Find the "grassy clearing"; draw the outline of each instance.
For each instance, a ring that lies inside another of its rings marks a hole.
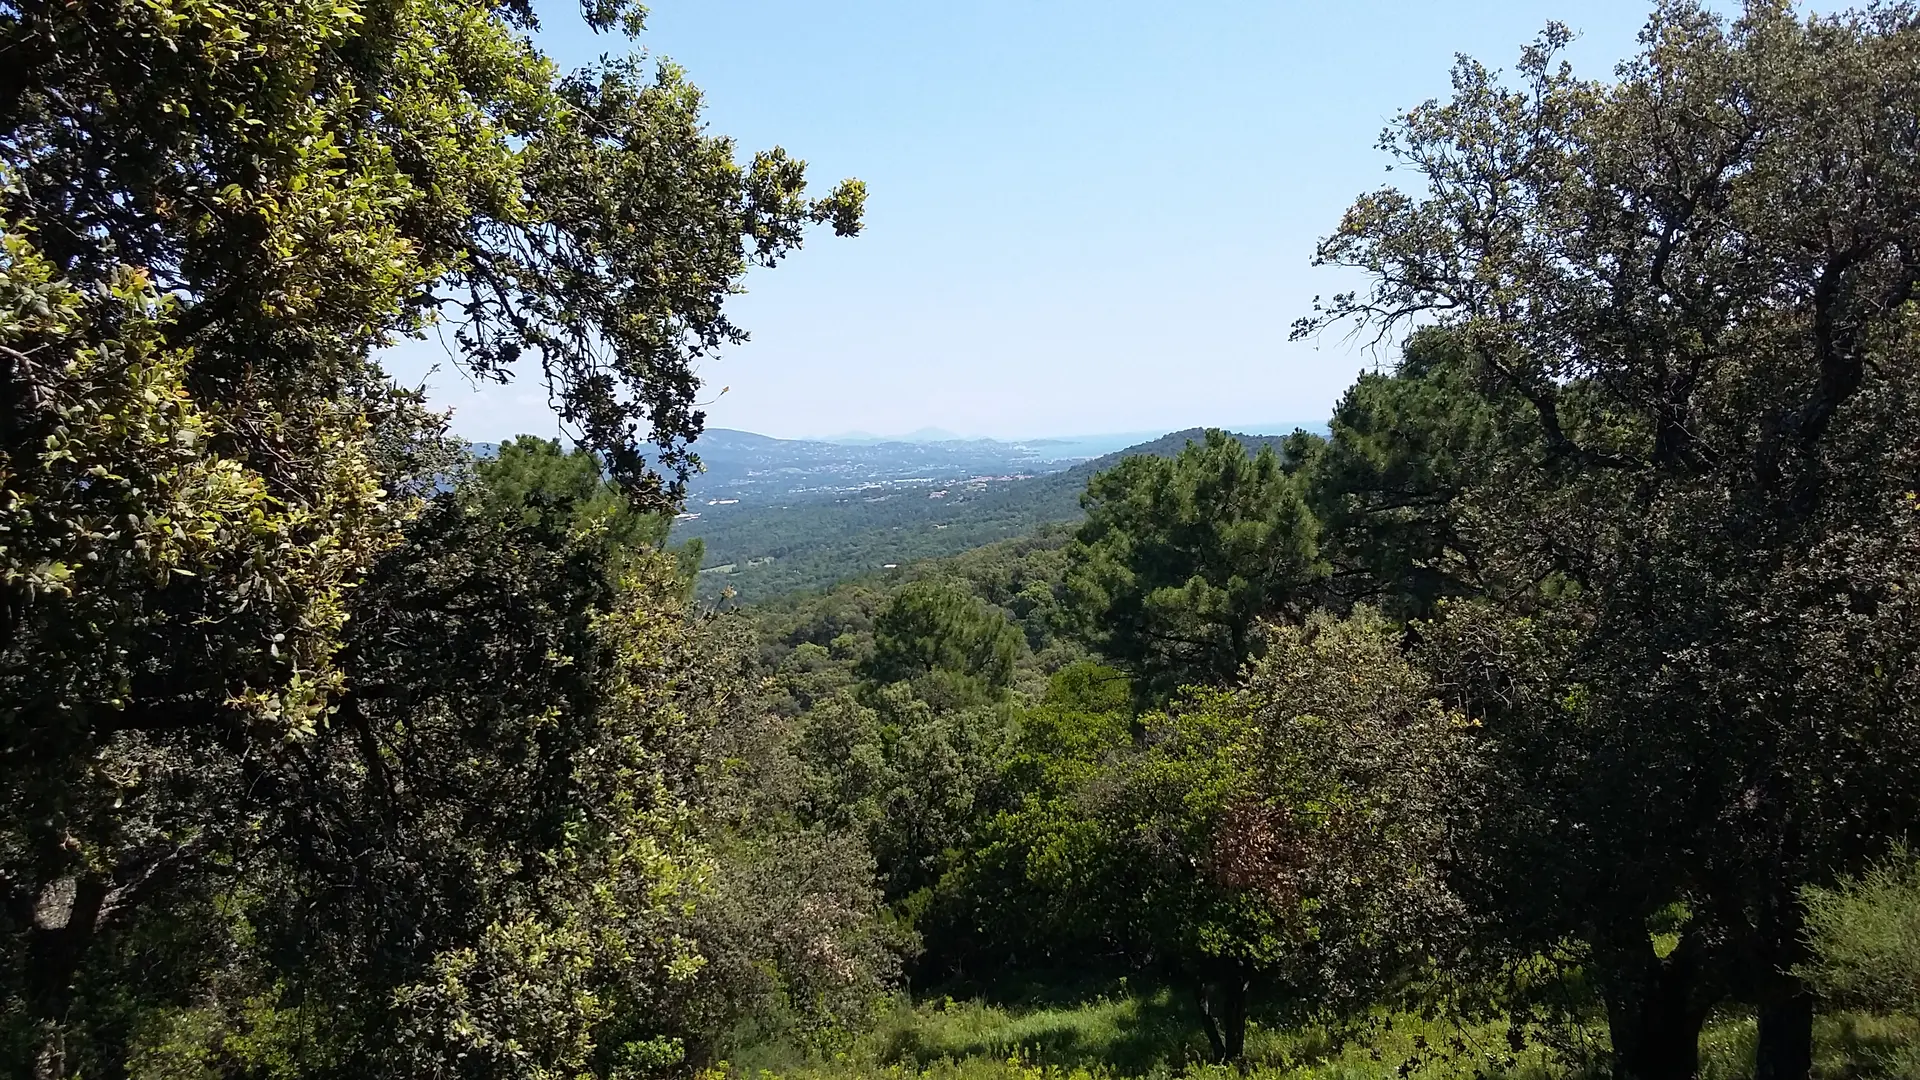
[[[1604,1026],[1577,1033],[1591,1053],[1591,1064],[1575,1068],[1541,1048],[1529,1048],[1508,1060],[1505,1023],[1462,1025],[1401,1014],[1380,1014],[1361,1036],[1342,1042],[1321,1029],[1277,1030],[1260,1026],[1249,1032],[1246,1070],[1205,1065],[1205,1042],[1190,1008],[1179,997],[1163,990],[1145,994],[1095,993],[1076,1001],[1036,1001],[1004,1005],[946,999],[897,1006],[871,1031],[833,1054],[807,1056],[767,1047],[745,1055],[722,1070],[730,1076],[769,1080],[1223,1080],[1229,1077],[1265,1080],[1586,1080],[1603,1076]],[[1920,1019],[1841,1015],[1823,1017],[1817,1027],[1816,1080],[1920,1080]],[[1755,1025],[1750,1015],[1717,1016],[1702,1036],[1702,1080],[1751,1080]]]
[[[1195,1014],[1181,996],[1162,990],[1144,994],[1102,993],[1077,1001],[1002,1005],[946,999],[896,1007],[868,1034],[832,1056],[808,1058],[768,1051],[743,1056],[730,1069],[736,1075],[799,1080],[850,1078],[941,1080],[1074,1080],[1101,1078],[1289,1077],[1298,1080],[1399,1080],[1401,1064],[1417,1055],[1421,1046],[1440,1049],[1456,1039],[1466,1048],[1412,1074],[1432,1078],[1506,1075],[1518,1080],[1548,1080],[1555,1073],[1542,1050],[1526,1050],[1517,1069],[1501,1070],[1497,1058],[1506,1048],[1503,1024],[1465,1028],[1404,1015],[1379,1016],[1364,1038],[1342,1043],[1321,1028],[1282,1030],[1256,1025],[1248,1033],[1246,1072],[1206,1065],[1206,1043]]]

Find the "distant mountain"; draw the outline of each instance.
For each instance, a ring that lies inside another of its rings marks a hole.
[[[915,434],[944,436],[937,440],[888,439],[857,443],[783,439],[741,430],[712,427],[692,445],[705,470],[689,480],[688,513],[703,514],[719,506],[755,507],[808,499],[869,498],[895,489],[924,491],[960,480],[1004,482],[1061,472],[1087,462],[1117,460],[1117,453],[1176,453],[1188,438],[1197,438],[1202,429],[1196,428],[1157,437],[1139,433],[1016,440],[964,439],[931,428]],[[472,450],[483,458],[497,453],[497,443],[475,443]]]
[[[1168,457],[1176,456],[1190,443],[1203,442],[1207,428],[1195,427],[1170,433],[1088,461],[1077,467],[1077,471],[1089,474],[1110,467],[1126,457],[1141,455]],[[1262,447],[1271,446],[1277,453],[1296,428],[1288,427],[1283,434],[1249,434],[1228,432],[1252,453],[1257,453]]]
[[[1172,456],[1204,435],[1204,429],[1192,428],[1143,441],[1125,449],[1036,475],[978,475],[925,482],[872,483],[854,490],[794,492],[775,498],[692,500],[673,534],[676,539],[700,537],[707,547],[700,592],[711,597],[730,587],[741,601],[749,602],[801,590],[821,588],[845,578],[918,559],[948,555],[1082,517],[1079,499],[1090,476],[1132,454]],[[1285,435],[1235,434],[1249,448],[1281,442]],[[843,454],[858,449],[842,445]]]
[[[839,497],[897,487],[917,488],[977,477],[1004,479],[1037,476],[1064,469],[1105,451],[1068,441],[1010,441],[948,438],[940,441],[890,440],[859,444],[782,439],[745,431],[712,427],[690,447],[702,462],[703,471],[689,480],[688,512],[701,513],[704,506],[733,505],[763,506],[776,501]],[[497,443],[475,443],[472,450],[483,458],[497,453]]]
[[[975,477],[1027,477],[1062,470],[1094,455],[1072,445],[951,438],[938,441],[887,440],[868,443],[838,443],[815,440],[789,440],[729,429],[710,429],[692,446],[706,470],[690,482],[689,512],[700,513],[703,505],[763,504],[800,498],[842,496],[895,487],[919,487]]]
[[[728,453],[751,453],[764,451],[787,445],[812,445],[741,430],[718,428],[709,428],[696,441],[696,449]]]

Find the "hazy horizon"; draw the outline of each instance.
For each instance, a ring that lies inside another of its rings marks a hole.
[[[1219,428],[1246,434],[1288,434],[1297,427],[1325,426],[1321,421],[1263,421],[1246,424],[1199,423],[1167,428],[1124,430],[1051,431],[995,435],[927,427],[897,432],[876,432],[861,430],[770,437],[795,441],[834,442],[874,442],[887,441],[920,442],[988,440],[1000,442],[1071,441],[1132,437],[1155,438],[1174,432],[1199,428]],[[768,433],[722,425],[709,425],[708,430],[744,431],[751,434],[764,435]]]
[[[854,445],[886,443],[925,443],[988,441],[1012,444],[1047,442],[1111,443],[1117,449],[1135,442],[1150,441],[1176,432],[1201,428],[1219,428],[1243,435],[1286,435],[1297,429],[1325,431],[1325,422],[1300,420],[1259,422],[1248,424],[1192,424],[1174,428],[1119,431],[1058,432],[1018,434],[1002,436],[928,429],[889,433],[850,431],[822,434],[777,435],[723,425],[710,424],[703,430],[703,438],[721,432],[744,434],[783,441]],[[495,438],[478,438],[463,436],[481,444],[492,445],[522,435],[553,437],[551,432],[517,431]]]

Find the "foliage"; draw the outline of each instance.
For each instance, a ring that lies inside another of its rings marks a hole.
[[[524,352],[536,353],[563,412],[626,485],[657,487],[632,441],[636,420],[648,424],[668,474],[691,464],[680,448],[699,431],[692,364],[740,335],[719,307],[749,263],[771,264],[797,245],[808,221],[857,232],[862,189],[851,181],[817,202],[806,199],[803,166],[776,149],[738,166],[731,141],[701,131],[698,94],[671,65],[650,74],[622,59],[562,78],[523,35],[537,20],[526,4],[488,7],[393,0],[385,4],[252,10],[213,5],[10,5],[2,25],[12,58],[1,117],[10,222],[31,221],[58,274],[104,281],[117,263],[145,267],[162,291],[192,298],[168,340],[195,347],[205,375],[240,379],[250,359],[338,373],[391,334],[415,331],[444,305],[460,311],[459,358],[483,375],[505,374]],[[615,1],[586,10],[593,28],[639,30],[645,9]]]
[[[1104,937],[1100,920],[1087,918],[1078,898],[1094,869],[1075,857],[1087,826],[1081,794],[1102,775],[1113,757],[1132,747],[1129,681],[1118,670],[1084,660],[1054,673],[1043,696],[1019,711],[1016,733],[1001,766],[999,780],[1004,806],[980,824],[970,845],[938,881],[915,920],[927,950],[915,969],[921,983],[978,989],[1036,974],[1064,971],[1082,979],[1115,967],[1123,974],[1130,966]]]
[[[1322,555],[1330,563],[1329,586],[1342,600],[1372,603],[1405,618],[1431,618],[1442,599],[1514,589],[1499,547],[1490,542],[1467,493],[1514,482],[1508,463],[1529,453],[1537,439],[1523,402],[1511,395],[1482,396],[1486,386],[1470,353],[1451,335],[1430,329],[1412,335],[1394,372],[1364,372],[1335,407],[1325,442],[1298,447],[1306,499],[1320,525]]]
[[[1102,869],[1085,901],[1123,942],[1195,986],[1215,1054],[1230,1061],[1243,1053],[1250,995],[1268,995],[1307,1015],[1335,1016],[1368,1001],[1434,948],[1455,907],[1441,880],[1442,831],[1440,814],[1459,771],[1460,722],[1432,702],[1421,675],[1400,656],[1390,626],[1365,610],[1345,622],[1317,615],[1301,628],[1276,629],[1273,646],[1238,691],[1201,694],[1148,724],[1147,747],[1087,793]]]
[[[1072,471],[982,485],[978,491],[952,488],[938,500],[919,490],[835,498],[800,496],[763,506],[743,505],[704,510],[700,519],[675,524],[674,536],[701,540],[706,546],[706,571],[700,578],[701,596],[717,604],[767,606],[807,592],[829,590],[846,581],[887,574],[886,567],[957,556],[982,546],[1015,540],[1079,517],[1077,500],[1086,478]]]
[[[833,830],[860,834],[878,863],[879,881],[888,900],[900,901],[937,879],[949,859],[968,846],[977,819],[991,812],[998,798],[995,780],[1008,738],[1009,719],[1001,706],[945,700],[932,704],[906,683],[895,683],[862,695],[840,694],[802,715],[801,756],[808,773],[802,820]]]
[[[673,931],[679,905],[697,894],[708,871],[675,797],[694,777],[671,751],[714,707],[672,673],[701,648],[673,612],[676,589],[662,566],[637,566],[631,587],[617,591],[592,553],[510,517],[477,518],[448,496],[421,517],[357,592],[343,664],[349,685],[330,721],[274,758],[196,777],[199,787],[245,813],[230,842],[233,875],[221,874],[101,942],[81,970],[82,999],[118,991],[145,998],[143,1031],[117,1032],[111,1009],[87,1009],[65,1048],[75,1067],[101,1070],[118,1055],[191,1054],[214,1068],[254,1068],[276,1076],[413,1075],[463,1062],[497,1076],[584,1065],[604,1048],[606,1024],[623,1000],[645,999],[698,968],[692,940]],[[134,976],[154,955],[143,939],[180,932],[174,921],[208,920],[213,939],[155,986]]]
[[[1279,456],[1266,447],[1250,460],[1242,443],[1219,431],[1208,431],[1204,443],[1190,443],[1176,458],[1130,457],[1090,481],[1083,501],[1088,516],[1071,546],[1068,586],[1081,631],[1096,648],[1129,671],[1142,691],[1164,697],[1180,687],[1229,681],[1259,649],[1259,621],[1303,614],[1320,571],[1313,518]]]
[[[0,1014],[21,1059],[58,1071],[65,1054],[59,1020],[71,1008],[74,971],[103,929],[128,922],[144,904],[173,889],[199,889],[217,851],[232,856],[230,785],[252,748],[267,752],[316,729],[341,681],[335,658],[349,587],[386,545],[406,505],[407,477],[392,477],[398,498],[383,490],[381,424],[431,435],[432,426],[410,402],[356,375],[332,380],[333,390],[313,399],[225,401],[195,392],[209,352],[169,341],[169,331],[187,308],[143,271],[118,267],[86,290],[60,277],[22,225],[7,228],[0,274],[0,341],[7,421],[0,463],[0,792],[0,878],[6,893],[0,936],[7,971]]]
[[[658,748],[582,704],[577,679],[598,670],[578,649],[586,624],[622,610],[597,586],[556,564],[541,585],[522,576],[560,547],[443,509],[407,525],[450,461],[437,419],[385,381],[374,351],[456,312],[458,361],[477,376],[503,378],[531,351],[561,412],[642,511],[671,505],[700,427],[693,365],[741,335],[720,310],[748,265],[777,262],[813,221],[858,230],[858,183],[810,201],[801,164],[774,150],[738,165],[731,142],[702,129],[698,95],[670,65],[650,75],[625,60],[563,78],[529,41],[530,6],[418,1],[264,6],[128,2],[0,5],[0,219],[0,786],[1,1022],[10,1058],[37,1076],[111,1071],[150,1013],[210,998],[237,1048],[300,1032],[301,1059],[246,1049],[261,1070],[327,1069],[378,1046],[345,1041],[358,1013],[319,1022],[300,996],[356,951],[398,1015],[381,1036],[413,1040],[390,1064],[463,1054],[467,1070],[585,1067],[600,1012],[614,1006],[608,964],[641,981],[685,966],[675,941],[644,928],[694,874],[650,794],[608,790],[652,769]],[[457,607],[481,578],[502,586],[498,612],[448,611],[473,623],[389,629],[375,656],[348,616],[393,590]],[[434,829],[451,837],[384,916],[340,904],[338,937],[303,938],[318,889],[386,882]],[[426,712],[367,720],[379,695],[351,685],[350,669],[400,678],[395,697]],[[418,737],[422,788],[379,793],[396,775],[374,751]],[[499,885],[543,860],[556,867],[552,887],[598,875],[612,893]],[[619,2],[589,6],[590,25],[638,30],[643,9]],[[635,569],[647,583],[622,594],[670,628],[654,568]],[[557,837],[563,818],[596,807],[625,813],[593,819],[614,833]],[[470,762],[435,760],[488,728],[503,740]],[[621,654],[633,663],[674,631],[651,627]],[[257,947],[300,982],[281,986],[255,963]],[[538,986],[539,1008],[485,995]],[[511,759],[486,777],[454,775],[498,755]],[[411,669],[441,638],[440,671]],[[588,759],[614,771],[597,779],[571,765]],[[496,552],[455,554],[468,541],[504,545]],[[622,911],[586,911],[617,893]],[[524,687],[487,679],[517,668]]]
[[[1912,820],[1920,794],[1903,766],[1916,732],[1905,683],[1917,625],[1907,611],[1915,553],[1913,430],[1917,209],[1907,193],[1920,146],[1909,120],[1920,97],[1914,9],[1901,3],[1825,18],[1758,1],[1730,20],[1689,2],[1660,5],[1614,83],[1583,82],[1555,58],[1569,34],[1555,25],[1522,58],[1515,87],[1472,60],[1457,65],[1452,96],[1398,116],[1381,146],[1425,188],[1363,195],[1319,249],[1318,260],[1363,271],[1367,287],[1329,299],[1299,331],[1349,319],[1385,334],[1414,320],[1438,327],[1471,361],[1483,416],[1520,408],[1530,435],[1492,452],[1449,516],[1472,532],[1461,547],[1497,561],[1496,585],[1433,650],[1466,712],[1484,718],[1496,771],[1468,873],[1497,879],[1482,910],[1525,950],[1562,935],[1580,939],[1612,1012],[1617,1069],[1641,1078],[1692,1075],[1697,1032],[1714,1000],[1736,993],[1760,1007],[1759,1068],[1770,1075],[1805,1075],[1813,1001],[1787,972],[1801,952],[1799,887],[1860,866]],[[1650,918],[1683,910],[1678,947],[1663,957],[1649,942]]]
[[[860,1020],[895,976],[899,944],[883,924],[857,847],[796,832],[760,777],[780,771],[779,731],[758,721],[742,668],[750,655],[734,621],[689,619],[679,570],[664,556],[608,549],[558,490],[535,490],[517,507],[499,489],[441,496],[356,593],[339,710],[283,762],[260,765],[249,778],[252,812],[235,882],[173,917],[214,917],[216,968],[184,986],[151,987],[127,1053],[135,1060],[187,1060],[289,1076],[408,1076],[458,1067],[493,1076],[544,1075],[556,1068],[638,1077],[717,1057],[750,1032],[805,1040]],[[153,951],[136,943],[113,965],[90,965],[81,994],[132,986],[129,972]],[[88,1031],[87,1045],[110,1061],[112,1029]]]
[[[980,827],[973,847],[942,880],[921,915],[935,974],[981,981],[1056,965],[1086,973],[1102,956],[1195,993],[1214,1058],[1239,1059],[1253,1010],[1283,1006],[1300,1014],[1338,1016],[1388,989],[1442,943],[1458,912],[1441,879],[1441,808],[1464,768],[1461,726],[1427,698],[1421,675],[1401,657],[1390,625],[1365,612],[1344,623],[1317,615],[1303,628],[1276,630],[1276,648],[1255,664],[1244,688],[1195,694],[1166,715],[1146,719],[1145,743],[1135,742],[1127,681],[1113,670],[1083,663],[1058,673],[1046,697],[1022,711],[1018,738],[1002,772],[1006,807]]]
[[[852,579],[822,593],[797,595],[746,610],[758,629],[762,664],[777,673],[777,687],[791,696],[781,709],[796,710],[839,689],[851,689],[859,679],[855,672],[875,652],[874,621],[899,591],[919,583],[967,592],[1008,620],[1027,643],[1014,654],[1013,686],[1032,697],[1044,692],[1048,675],[1085,656],[1085,650],[1059,633],[1063,615],[1061,590],[1068,532],[1058,528],[975,549],[953,558],[910,564],[888,573]]]
[[[721,309],[748,266],[777,263],[812,223],[858,231],[859,185],[808,199],[801,164],[774,150],[740,163],[676,68],[616,59],[563,75],[530,43],[531,7],[446,0],[249,9],[162,0],[0,8],[0,834],[0,1056],[22,1077],[716,1077],[755,1057],[806,1075],[1217,1075],[1198,1058],[1295,1075],[1578,1075],[1604,1052],[1620,1080],[1913,1074],[1916,867],[1899,844],[1920,813],[1914,654],[1920,651],[1920,320],[1920,11],[1902,2],[1826,17],[1759,0],[1733,18],[1670,0],[1610,83],[1575,79],[1550,26],[1509,81],[1463,58],[1450,96],[1398,116],[1381,144],[1418,188],[1362,196],[1317,254],[1366,278],[1301,322],[1407,335],[1399,364],[1355,382],[1322,437],[1180,433],[1053,477],[941,499],[806,504],[694,526],[740,583],[771,591],[1055,522],[1033,534],[745,610],[692,604],[701,544],[665,549],[699,429],[697,364],[743,336]],[[573,442],[521,438],[473,461],[373,357],[445,317],[463,366],[488,378],[535,360]],[[994,997],[1000,1004],[885,1003],[903,982]],[[639,31],[644,9],[616,0],[586,5],[593,29]]]
[[[886,896],[909,907],[902,914],[923,929],[925,904],[940,902],[928,893],[978,842],[979,833],[1015,794],[1007,769],[1023,721],[1021,705],[1047,683],[1049,673],[1085,654],[1053,635],[1065,534],[1046,534],[980,549],[958,558],[906,567],[889,580],[856,580],[818,596],[800,597],[755,612],[762,663],[772,674],[769,698],[774,711],[792,718],[802,777],[801,819],[823,829],[860,834],[874,855]],[[947,961],[930,955],[918,969],[924,975]]]
[[[1012,678],[1015,659],[1024,641],[1005,617],[954,586],[935,582],[911,583],[896,593],[873,621],[874,649],[862,667],[862,674],[881,683],[902,681],[941,673],[977,682],[987,689],[1004,688]]]
[[[581,446],[564,451],[558,441],[522,435],[495,448],[492,454],[475,460],[471,469],[480,482],[469,489],[469,496],[481,499],[489,513],[514,513],[529,524],[542,517],[562,513],[566,514],[557,527],[586,537],[609,553],[608,564],[617,575],[626,554],[652,551],[665,545],[672,520],[665,513],[641,511],[608,477],[598,456]],[[704,555],[698,540],[684,543],[674,556],[684,575],[691,579]]]
[[[1920,865],[1905,849],[1898,850],[1857,878],[1844,879],[1832,888],[1810,887],[1804,892],[1812,957],[1801,969],[1822,996],[1884,1012],[1920,1010]]]
[[[900,978],[902,957],[911,953],[912,942],[895,924],[881,918],[872,860],[860,834],[762,826],[721,837],[711,850],[715,876],[682,927],[697,944],[702,963],[692,978],[680,986],[674,1008],[677,1031],[693,1061],[713,1062],[749,1048],[776,1045],[823,1049],[866,1027]]]
[[[605,477],[603,467],[595,455],[580,446],[564,451],[558,441],[522,435],[497,447],[493,454],[475,461],[472,469],[481,482],[472,490],[490,512],[513,511],[529,524],[563,508],[570,514],[562,528],[605,533],[607,544],[616,549],[631,550],[658,546],[665,538],[669,521],[662,515],[640,513]]]

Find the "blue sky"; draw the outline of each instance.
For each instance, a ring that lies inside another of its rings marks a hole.
[[[933,4],[894,0],[659,0],[637,47],[681,63],[706,94],[711,129],[737,138],[741,155],[776,144],[807,160],[817,185],[855,175],[870,188],[866,233],[846,241],[822,232],[778,269],[752,272],[730,311],[753,338],[702,371],[711,389],[732,388],[708,408],[710,425],[791,437],[859,430],[891,434],[931,426],[968,434],[1010,437],[1320,420],[1370,355],[1337,339],[1290,345],[1286,331],[1314,297],[1353,283],[1308,265],[1313,246],[1356,194],[1392,179],[1373,142],[1394,111],[1446,93],[1452,56],[1463,51],[1503,68],[1550,18],[1581,33],[1569,57],[1583,74],[1601,76],[1630,51],[1648,7],[1620,0],[1386,0],[1152,3],[1033,0]],[[435,345],[407,343],[388,358],[397,378],[430,381],[436,402],[455,409],[455,430],[475,440],[556,429],[535,378],[474,393]],[[585,31],[568,3],[548,4],[540,44],[569,67],[629,44]]]

